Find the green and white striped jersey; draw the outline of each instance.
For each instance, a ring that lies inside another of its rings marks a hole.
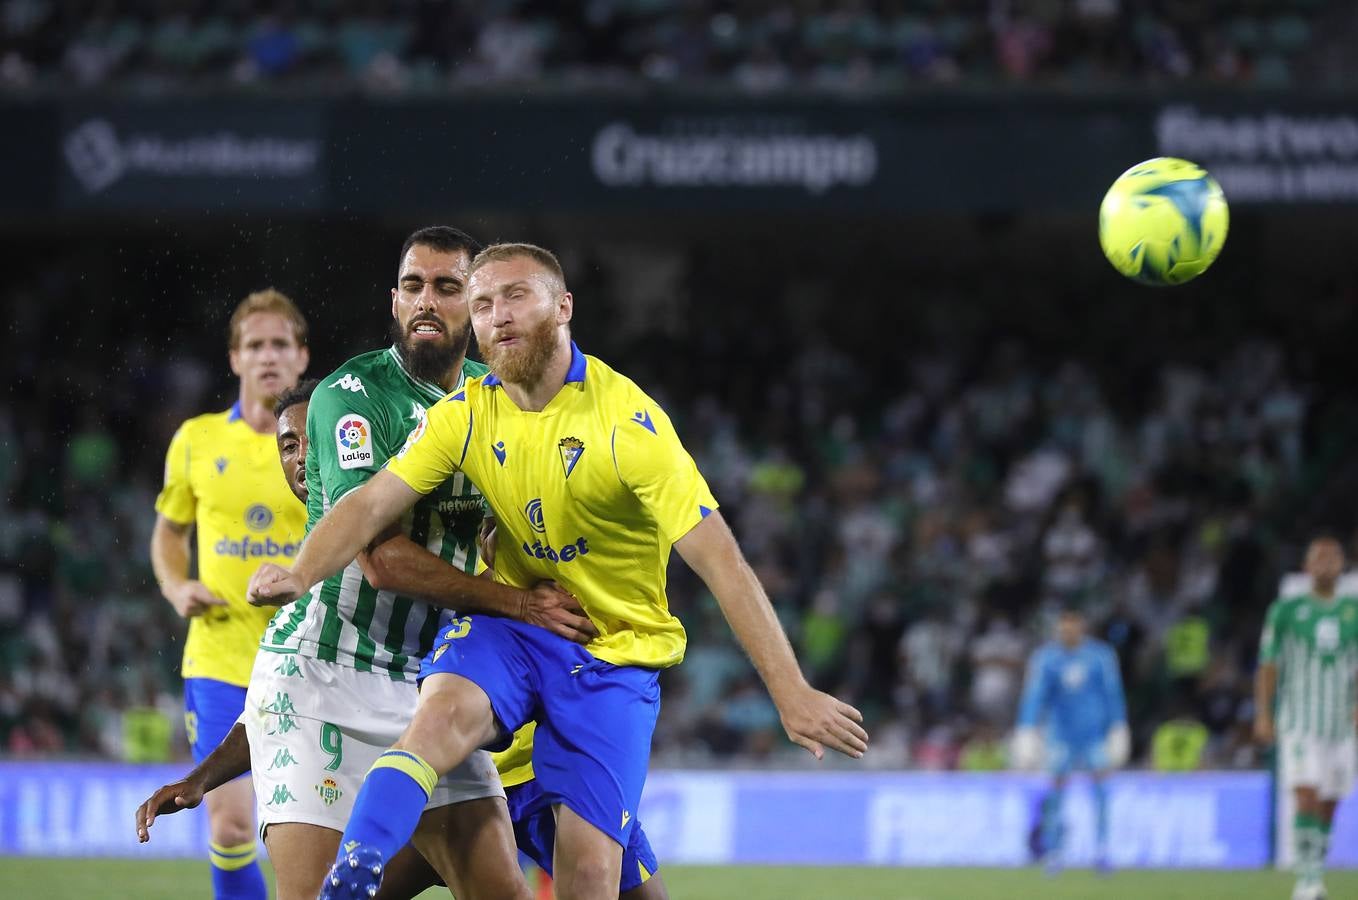
[[[1277,600],[1269,607],[1261,642],[1260,663],[1273,662],[1278,668],[1278,695],[1277,730],[1283,736],[1339,741],[1354,735],[1355,677],[1358,673],[1358,600],[1342,596],[1329,601],[1307,594]]]
[[[320,382],[310,401],[307,419],[308,532],[328,509],[379,471],[424,426],[426,409],[445,396],[440,386],[413,378],[403,367],[398,349],[393,347],[356,356]],[[373,588],[356,561],[275,614],[259,646],[266,651],[300,654],[353,667],[359,670],[385,672],[397,680],[414,680],[423,656],[431,649],[445,611],[413,598]],[[477,535],[486,508],[477,488],[459,472],[413,507],[402,520],[401,528],[411,539],[458,568],[474,574],[477,556]],[[487,371],[483,364],[465,361],[458,385]]]

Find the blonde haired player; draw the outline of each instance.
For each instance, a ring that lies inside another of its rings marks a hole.
[[[555,890],[562,900],[611,900],[619,894],[622,854],[633,830],[659,702],[658,671],[681,662],[687,637],[665,600],[665,566],[674,547],[709,586],[768,687],[790,738],[820,758],[827,747],[857,758],[868,746],[858,711],[807,684],[765,593],[742,555],[703,479],[662,410],[630,380],[577,349],[569,337],[573,303],[555,256],[536,246],[517,244],[486,248],[472,263],[467,293],[471,322],[492,374],[470,381],[435,406],[396,459],[316,522],[293,570],[266,564],[253,577],[249,594],[258,602],[287,602],[336,571],[383,528],[456,472],[472,477],[497,514],[496,580],[522,586],[551,577],[576,597],[600,632],[586,647],[504,618],[472,615],[451,619],[421,670],[422,688],[414,718],[397,743],[374,764],[354,805],[335,865],[322,888],[322,897],[373,897],[387,863],[409,839],[438,778],[483,744],[505,745],[511,732],[536,719],[532,766],[546,804],[555,810]]]
[[[164,485],[156,501],[157,517],[149,553],[162,594],[190,625],[181,668],[185,686],[186,727],[195,761],[201,762],[228,733],[242,712],[256,648],[273,611],[250,606],[245,596],[248,579],[263,561],[285,563],[295,557],[305,529],[306,513],[280,473],[275,442],[276,420],[272,411],[277,397],[295,385],[309,362],[306,321],[290,298],[269,288],[249,295],[237,306],[230,320],[228,361],[239,382],[239,397],[229,410],[197,416],[183,423],[172,439],[166,458]],[[264,900],[268,893],[257,861],[253,822],[254,800],[249,780],[234,780],[208,794],[213,889],[216,900]],[[190,537],[196,534],[197,578],[190,575]]]
[[[1338,802],[1352,790],[1355,773],[1355,717],[1358,713],[1355,680],[1358,669],[1358,599],[1340,595],[1338,588],[1344,564],[1343,548],[1333,538],[1316,538],[1309,546],[1304,566],[1311,583],[1307,593],[1279,598],[1269,608],[1263,630],[1255,690],[1255,736],[1263,744],[1278,743],[1278,768],[1283,785],[1295,795],[1294,834],[1297,878],[1293,900],[1322,900],[1327,896],[1322,877],[1332,821]]]

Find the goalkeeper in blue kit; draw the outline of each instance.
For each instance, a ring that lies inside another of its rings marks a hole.
[[[1015,758],[1020,767],[1032,768],[1043,759],[1054,782],[1042,805],[1040,832],[1042,853],[1050,871],[1059,868],[1064,834],[1063,813],[1064,790],[1071,771],[1085,771],[1091,774],[1096,821],[1097,867],[1107,869],[1107,797],[1103,779],[1107,772],[1125,764],[1131,747],[1123,691],[1116,653],[1107,643],[1087,637],[1084,612],[1070,607],[1061,612],[1057,625],[1057,639],[1041,646],[1030,659],[1021,702],[1015,741]]]

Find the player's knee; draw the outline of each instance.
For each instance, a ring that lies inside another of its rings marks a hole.
[[[562,890],[561,897],[578,898],[617,897],[621,873],[619,861],[614,854],[585,852],[565,861],[559,867],[557,883]]]
[[[210,817],[209,829],[212,841],[221,846],[234,847],[255,841],[254,822],[247,816],[241,816],[237,811],[223,811]]]

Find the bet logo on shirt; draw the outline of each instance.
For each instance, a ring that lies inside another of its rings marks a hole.
[[[373,455],[371,437],[371,425],[365,417],[352,413],[341,416],[336,431],[336,448],[340,469],[362,468],[373,464]]]

